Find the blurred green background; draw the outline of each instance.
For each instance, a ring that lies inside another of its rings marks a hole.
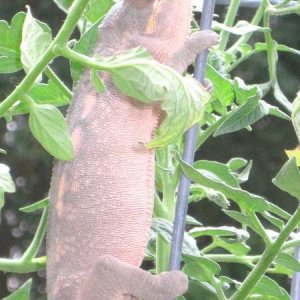
[[[1,162],[9,165],[17,187],[17,193],[6,195],[6,204],[1,213],[0,224],[0,257],[6,257],[15,258],[20,257],[30,242],[39,220],[40,214],[27,214],[19,212],[19,208],[41,199],[47,195],[51,175],[52,159],[33,138],[29,132],[26,116],[20,116],[7,124],[1,119],[0,124],[0,148],[7,150],[7,155],[1,155]],[[253,160],[253,167],[249,181],[243,185],[245,189],[264,196],[291,212],[296,208],[296,201],[277,189],[271,184],[271,180],[286,160],[284,150],[296,147],[297,141],[290,123],[276,118],[266,117],[253,126],[253,132],[244,131],[211,139],[198,151],[197,158],[214,160],[226,162],[233,157],[243,157],[249,160]],[[49,25],[55,35],[66,17],[51,0],[13,0],[9,1],[0,0],[0,18],[10,22],[13,15],[19,11],[25,11],[25,5],[30,5],[34,16]],[[39,300],[46,299],[45,290],[45,271],[26,275],[6,274],[0,272],[0,298],[6,296],[22,284],[29,276],[34,278],[33,285],[32,300]],[[280,54],[279,70],[281,87],[291,101],[294,97],[296,92],[299,88],[299,80],[300,58],[294,55]],[[300,16],[290,16],[279,18],[272,18],[273,35],[279,42],[298,49],[300,48]],[[242,78],[248,83],[266,82],[267,74],[266,57],[262,54],[254,57],[235,71],[234,75]],[[218,207],[206,201],[190,206],[190,214],[200,219],[204,225],[236,225],[223,215]],[[0,75],[0,99],[4,99],[23,78],[24,73],[19,73]],[[52,67],[70,87],[70,80],[67,61],[58,58]],[[239,265],[224,265],[224,272],[237,279],[246,275],[247,269]],[[249,19],[254,13],[254,9],[242,8],[239,12],[239,19]],[[219,22],[223,20],[227,8],[217,6],[216,12],[219,16]],[[260,246],[261,240],[252,240],[255,251],[261,250]],[[288,289],[289,279],[275,277]],[[199,299],[195,293],[191,293],[189,300]],[[275,104],[271,96],[265,99],[270,103]],[[215,299],[202,294],[201,299]],[[41,250],[41,254],[45,253],[45,242]],[[262,35],[258,35],[254,37],[258,42]]]

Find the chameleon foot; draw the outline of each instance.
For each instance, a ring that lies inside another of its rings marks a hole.
[[[79,300],[143,300],[168,300],[176,297],[186,292],[188,285],[188,279],[182,272],[178,271],[167,272],[157,275],[153,275],[143,270],[128,264],[122,262],[111,256],[104,256],[99,259],[90,272],[80,294]]]

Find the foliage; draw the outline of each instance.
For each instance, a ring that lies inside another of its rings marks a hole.
[[[199,291],[205,289],[217,299],[290,299],[288,293],[266,274],[284,274],[290,276],[292,272],[300,270],[300,264],[293,256],[293,248],[300,244],[299,236],[294,232],[300,220],[300,205],[292,216],[283,209],[264,198],[244,190],[241,186],[248,178],[252,164],[243,158],[233,158],[227,163],[201,160],[189,165],[181,159],[183,148],[183,132],[194,124],[201,124],[196,146],[200,148],[210,137],[228,134],[245,128],[251,130],[250,126],[268,114],[291,122],[290,114],[298,136],[299,93],[293,106],[281,90],[277,74],[278,52],[284,51],[296,55],[300,54],[299,50],[277,43],[272,37],[269,17],[300,13],[299,3],[289,7],[289,1],[285,0],[274,6],[266,0],[262,1],[251,22],[235,21],[240,1],[236,0],[231,1],[224,23],[214,22],[214,29],[220,31],[221,41],[210,53],[206,76],[212,81],[214,87],[211,98],[202,86],[189,76],[182,77],[171,69],[155,62],[145,50],[138,48],[113,57],[90,57],[97,40],[97,28],[114,1],[86,0],[54,0],[56,4],[67,13],[66,21],[54,40],[49,26],[33,18],[29,7],[27,13],[17,13],[9,24],[0,20],[0,73],[10,73],[25,69],[26,75],[16,88],[0,105],[0,116],[9,120],[20,114],[29,114],[29,127],[33,135],[47,151],[57,159],[70,160],[74,156],[65,120],[57,107],[68,104],[73,95],[50,68],[51,61],[59,56],[68,57],[74,86],[86,66],[90,69],[92,82],[98,92],[105,92],[105,87],[97,71],[109,72],[114,83],[120,90],[146,104],[160,100],[162,109],[166,111],[166,118],[158,130],[156,138],[148,143],[148,147],[157,147],[156,191],[153,224],[146,258],[155,262],[157,273],[167,269],[179,177],[181,171],[192,180],[189,202],[212,201],[237,226],[206,226],[190,216],[186,217],[189,228],[184,237],[183,252],[183,268],[193,284],[197,283]],[[48,199],[44,199],[32,206],[23,208],[24,213],[43,208],[43,213],[33,241],[19,260],[0,259],[0,271],[26,273],[45,268],[45,257],[36,257],[45,231]],[[242,78],[232,78],[231,73],[242,63],[260,52],[266,53],[268,62],[268,77],[263,84],[247,85]],[[294,151],[291,157],[279,171],[273,181],[276,186],[299,200],[299,186],[300,176]],[[242,264],[251,271],[242,283],[222,274],[222,263]],[[15,187],[7,166],[0,164],[0,210],[4,204],[4,192],[14,193]],[[31,281],[27,281],[21,288],[6,299],[29,299]],[[252,255],[250,239],[258,235],[265,247],[263,253]],[[264,101],[263,97],[269,90],[286,112]],[[77,25],[82,36],[76,41],[69,44],[70,36]],[[263,35],[264,42],[254,44],[249,42],[254,33]],[[211,241],[201,248],[197,247],[197,240],[204,237]],[[229,48],[228,41],[232,35],[238,36]],[[44,75],[49,79],[41,83]]]

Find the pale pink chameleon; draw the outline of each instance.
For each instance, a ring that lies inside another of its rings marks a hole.
[[[50,205],[47,244],[47,288],[49,300],[94,300],[98,299],[109,300],[137,299],[144,300],[165,300],[173,298],[185,292],[188,284],[186,276],[178,271],[154,275],[139,269],[144,256],[151,224],[154,192],[154,151],[146,148],[144,144],[152,139],[159,122],[160,110],[152,105],[143,105],[124,95],[116,89],[107,75],[102,75],[107,90],[102,94],[97,93],[90,82],[87,71],[76,88],[75,95],[67,116],[68,123],[75,151],[75,159],[69,162],[57,162],[54,168],[50,192]],[[191,0],[125,0],[116,2],[99,29],[100,41],[95,53],[106,57],[139,46],[148,49],[156,60],[183,72],[201,50],[217,43],[219,37],[210,31],[202,31],[189,36],[191,16]]]

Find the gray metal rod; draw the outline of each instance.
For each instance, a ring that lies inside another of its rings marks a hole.
[[[240,4],[240,8],[241,7],[255,8],[259,6],[262,1],[260,0],[241,0]],[[216,5],[222,5],[226,6],[229,5],[231,0],[216,0]],[[271,4],[275,5],[281,2],[280,0],[270,0]],[[288,3],[288,6],[292,6],[298,3],[296,2],[298,1],[292,1]]]
[[[294,300],[300,300],[300,272],[295,272],[293,275],[291,283],[291,298]],[[295,256],[298,261],[300,261],[300,248],[299,245],[296,249],[296,253]]]
[[[180,268],[183,240],[186,223],[186,216],[187,212],[190,187],[190,181],[182,172],[180,177],[176,209],[173,231],[170,260],[169,266],[169,270],[179,270]],[[185,135],[185,144],[183,156],[183,160],[189,164],[192,164],[194,160],[195,146],[198,130],[198,124],[197,124],[187,131]],[[215,0],[205,0],[203,7],[200,28],[202,30],[211,28],[215,4]],[[208,51],[202,51],[197,57],[194,75],[196,79],[202,83],[204,83],[205,69]]]

